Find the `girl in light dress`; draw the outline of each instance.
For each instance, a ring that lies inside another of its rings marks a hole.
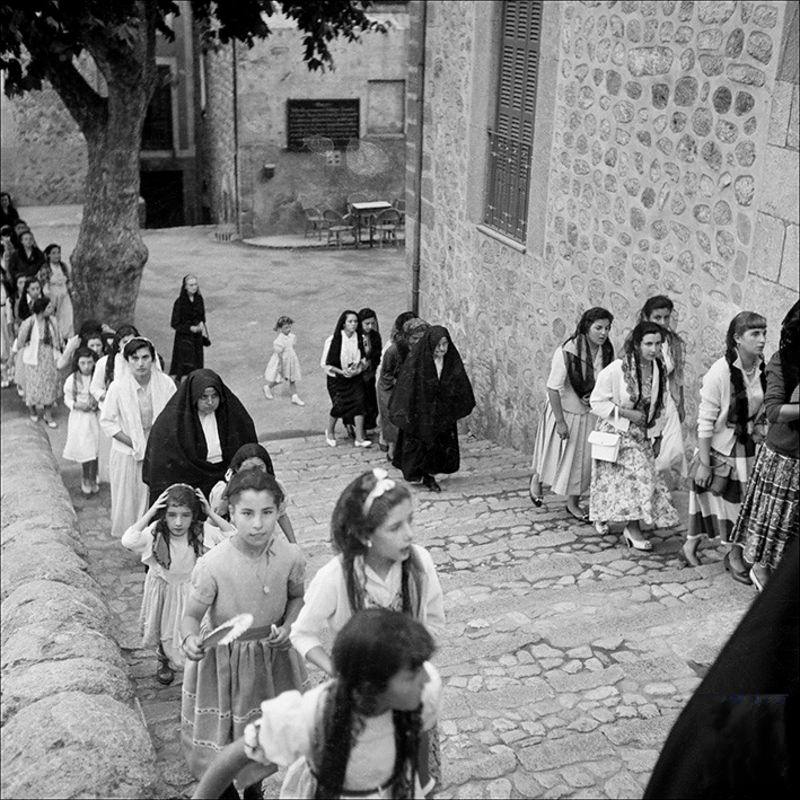
[[[291,394],[291,402],[296,405],[301,406],[305,405],[297,393],[296,383],[301,380],[301,372],[300,363],[295,351],[296,335],[292,333],[293,319],[283,314],[277,320],[274,330],[279,332],[273,343],[273,354],[270,359],[265,370],[263,391],[267,400],[274,400],[272,390],[277,384],[284,380],[288,382]]]
[[[303,604],[305,560],[300,548],[274,533],[284,498],[276,479],[258,469],[247,469],[234,474],[228,488],[231,522],[237,532],[199,559],[193,571],[182,624],[183,648],[189,661],[184,674],[182,701],[182,746],[191,771],[200,779],[208,764],[221,749],[243,734],[245,726],[258,718],[261,702],[288,690],[304,688],[307,671],[289,642],[289,630]],[[214,647],[207,652],[202,648],[201,621],[213,628],[241,613],[253,614],[253,626],[231,645]],[[242,777],[245,799],[260,797],[258,783],[268,772]],[[234,786],[229,786],[225,797],[236,797]]]
[[[263,446],[257,443],[247,443],[238,449],[231,460],[225,479],[215,484],[209,495],[209,502],[216,513],[225,518],[229,515],[229,506],[226,491],[231,478],[240,471],[248,469],[258,469],[274,477],[274,468],[268,452]],[[296,538],[286,508],[288,496],[282,483],[276,479],[284,494],[284,500],[278,520],[278,524],[289,542],[296,543]]]
[[[99,492],[98,476],[99,430],[99,411],[97,401],[90,393],[90,385],[95,363],[95,354],[87,347],[78,347],[73,356],[73,370],[64,383],[64,402],[69,411],[67,426],[67,438],[62,455],[64,459],[81,463],[82,471],[81,490],[84,496]]]
[[[690,485],[687,536],[680,556],[686,565],[697,566],[702,563],[698,550],[701,538],[717,539],[730,547],[724,558],[724,566],[736,581],[749,585],[751,580],[742,552],[743,542],[732,541],[732,533],[755,461],[756,447],[763,439],[766,380],[763,352],[766,340],[766,318],[752,311],[742,311],[732,319],[727,330],[725,355],[713,363],[702,380],[697,425],[698,447],[696,468]]]
[[[334,509],[331,522],[331,536],[337,555],[319,570],[308,587],[305,604],[291,630],[292,643],[301,656],[331,676],[334,672],[333,664],[323,645],[322,636],[326,629],[336,635],[353,614],[362,609],[375,606],[400,611],[418,620],[436,637],[443,633],[445,622],[442,590],[432,558],[426,549],[413,543],[413,506],[410,490],[406,485],[389,478],[385,470],[376,468],[359,476],[344,489]],[[427,793],[439,776],[438,738],[435,733],[426,738],[420,764]]]
[[[645,551],[653,550],[652,542],[643,535],[641,525],[663,528],[675,526],[679,520],[663,478],[655,469],[655,459],[660,445],[665,399],[669,389],[664,366],[658,357],[664,335],[661,326],[652,322],[639,322],[625,341],[623,355],[603,369],[597,377],[590,399],[591,410],[598,418],[597,431],[619,435],[618,458],[613,462],[593,459],[590,493],[590,518],[596,522],[625,521],[623,536],[629,548]]]
[[[433,639],[423,625],[405,614],[382,608],[370,608],[357,612],[338,633],[332,649],[333,679],[304,693],[288,692],[262,703],[260,719],[246,728],[243,737],[224,749],[195,790],[194,798],[225,797],[220,791],[237,771],[248,765],[288,766],[279,798],[424,798],[417,760],[422,735],[435,726],[439,713],[442,679],[429,661],[434,651]]]
[[[659,453],[656,459],[656,468],[667,475],[674,472],[684,479],[688,473],[688,465],[686,460],[683,435],[681,427],[685,417],[684,390],[684,373],[686,353],[685,341],[671,327],[671,321],[674,305],[670,298],[660,295],[648,298],[641,311],[639,321],[650,321],[661,325],[665,333],[665,338],[662,344],[661,355],[669,381],[670,392],[666,398],[664,426]]]
[[[63,342],[67,341],[74,333],[73,305],[70,294],[71,283],[68,269],[61,259],[61,246],[54,243],[47,246],[44,251],[45,262],[39,273],[45,271],[44,291],[54,304],[54,316]]]
[[[198,558],[210,548],[234,533],[236,529],[213,512],[201,492],[186,484],[174,484],[164,491],[146,513],[122,535],[122,546],[141,555],[141,561],[149,567],[145,578],[140,616],[143,647],[156,649],[159,665],[155,678],[164,685],[172,683],[176,670],[182,669],[184,661],[181,645],[180,627],[190,586],[190,577]],[[206,532],[199,518],[201,510],[216,524]]]
[[[584,523],[589,523],[589,516],[579,507],[580,499],[590,488],[592,461],[588,436],[594,429],[597,419],[591,412],[589,398],[595,384],[596,375],[614,359],[614,349],[608,337],[614,316],[604,308],[594,307],[583,313],[574,333],[554,352],[547,384],[547,402],[537,430],[529,492],[531,500],[537,508],[543,504],[542,484],[549,485],[555,494],[567,496],[566,509],[571,516]],[[607,526],[601,522],[598,526],[598,532],[607,533]]]

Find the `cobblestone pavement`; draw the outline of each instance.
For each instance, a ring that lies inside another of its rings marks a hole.
[[[718,550],[706,550],[708,563],[696,570],[680,569],[676,556],[682,534],[656,531],[652,554],[623,550],[618,535],[597,536],[592,528],[575,523],[552,496],[541,510],[533,508],[527,496],[527,457],[511,450],[464,436],[462,440],[462,471],[443,480],[440,496],[416,490],[418,542],[431,550],[444,587],[448,629],[435,659],[446,681],[442,718],[443,798],[564,797],[640,797],[661,745],[679,711],[754,597],[751,589],[732,582],[723,571]],[[136,622],[144,573],[136,558],[109,537],[107,488],[88,501],[79,491],[75,472],[66,476],[92,558],[92,568],[120,619],[120,640],[132,669],[143,711],[157,750],[165,797],[189,796],[193,783],[180,755],[178,738],[179,686],[161,687],[154,680],[155,658],[139,648]],[[326,447],[321,436],[267,442],[278,474],[291,491],[290,515],[309,560],[308,578],[329,558],[328,521],[337,493],[362,469],[387,463],[382,452],[357,450],[341,438],[337,450]],[[278,779],[265,782],[265,796],[277,796]]]

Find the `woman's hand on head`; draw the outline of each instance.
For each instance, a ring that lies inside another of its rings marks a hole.
[[[212,510],[208,501],[201,489],[197,488],[195,490],[195,494],[199,501],[200,502],[202,510],[207,516],[212,514]]]
[[[166,508],[169,489],[165,489],[153,503],[150,510],[154,513],[164,508]]]

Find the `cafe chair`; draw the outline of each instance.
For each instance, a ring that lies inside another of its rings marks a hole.
[[[328,208],[323,211],[323,218],[326,225],[327,235],[327,245],[330,245],[334,238],[337,247],[341,247],[341,237],[345,234],[350,234],[355,239],[355,233],[352,219],[349,214],[343,215],[332,209]]]
[[[305,225],[304,238],[307,238],[308,234],[316,232],[321,241],[322,232],[327,226],[326,221],[320,209],[316,207],[302,208],[305,218]]]
[[[395,199],[392,205],[399,212],[400,216],[400,227],[403,228],[405,224],[406,203],[405,199],[395,198]]]
[[[401,214],[396,208],[389,208],[379,213],[371,225],[370,236],[377,235],[378,244],[381,248],[384,242],[388,243],[390,242],[396,246],[398,242],[397,237],[397,231],[401,224]]]

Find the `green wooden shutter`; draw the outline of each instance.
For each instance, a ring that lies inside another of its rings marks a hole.
[[[533,137],[538,64],[542,21],[542,0],[506,0],[503,5],[496,116],[494,128],[490,132],[490,161],[485,220],[487,224],[520,241],[524,241],[527,211],[531,144]]]

